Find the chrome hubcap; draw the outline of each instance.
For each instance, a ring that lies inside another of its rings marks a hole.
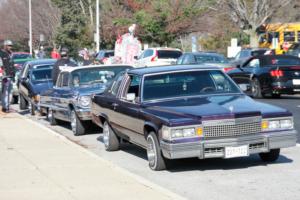
[[[148,160],[150,165],[153,166],[155,164],[156,158],[156,153],[154,141],[152,137],[150,135],[147,139],[147,154]]]
[[[109,128],[107,123],[106,122],[103,128],[103,141],[105,146],[107,147],[109,144]]]
[[[75,113],[73,110],[71,113],[71,127],[73,132],[77,131],[76,130],[76,125],[77,121],[76,120]]]
[[[53,110],[49,109],[48,114],[48,118],[50,121],[53,115],[52,111]]]

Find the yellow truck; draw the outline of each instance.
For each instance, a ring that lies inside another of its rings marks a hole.
[[[279,23],[263,25],[260,29],[259,32],[259,47],[264,48],[276,49],[275,50],[276,54],[281,54],[286,53],[288,49],[293,43],[300,42],[300,22],[297,22],[293,23]]]

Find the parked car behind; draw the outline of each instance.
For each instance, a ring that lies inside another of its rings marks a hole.
[[[197,157],[201,159],[218,157],[227,158],[247,156],[258,153],[263,161],[274,161],[278,159],[281,148],[296,146],[297,134],[293,126],[293,118],[291,113],[285,109],[255,101],[241,92],[237,85],[221,70],[215,67],[188,65],[190,66],[176,66],[151,67],[131,70],[118,77],[115,81],[104,93],[92,97],[92,113],[93,121],[103,129],[103,143],[107,151],[119,150],[121,141],[127,141],[147,149],[147,155],[150,168],[154,170],[161,170],[166,168],[172,159]]]
[[[176,62],[176,61],[182,54],[181,50],[180,49],[170,48],[158,47],[160,48],[149,48],[143,51],[143,53],[139,56],[137,57],[136,66],[137,67],[147,67],[152,66],[169,65]]]
[[[280,97],[281,94],[295,94],[300,93],[300,58],[294,56],[284,55],[263,55],[261,56],[256,56],[249,59],[241,66],[234,70],[229,71],[228,73],[233,80],[243,88],[247,94],[252,96],[255,98],[261,98],[267,95],[272,95],[272,97]]]
[[[21,110],[29,109],[33,116],[38,109],[39,111],[39,101],[41,92],[47,90],[53,86],[51,74],[52,68],[56,61],[55,59],[42,59],[36,60],[26,62],[19,76],[18,81],[18,86],[20,101],[19,106]]]
[[[96,57],[96,60],[99,61],[100,64],[104,64],[105,63],[108,58],[109,60],[109,58],[114,56],[114,50],[103,50],[99,51],[99,52]]]
[[[197,64],[197,65],[201,64],[205,64],[214,66],[218,67],[222,69],[226,72],[235,68],[235,66],[234,68],[225,57],[221,54],[209,52],[188,52],[190,53],[185,53],[180,57],[178,58],[176,63],[182,65],[193,64]]]
[[[235,57],[231,62],[232,65],[236,66],[241,65],[250,58],[254,56],[264,55],[267,52],[269,52],[270,55],[272,51],[269,50],[271,49],[265,48],[245,48],[247,49],[242,49]]]
[[[93,66],[71,67],[66,67],[60,72],[56,86],[46,91],[41,94],[40,103],[43,112],[46,112],[51,125],[56,125],[59,120],[70,122],[72,131],[73,131],[74,135],[81,135],[85,133],[91,121],[90,104],[90,95],[103,92],[117,74],[128,69],[133,67],[125,65],[104,65],[102,66]]]

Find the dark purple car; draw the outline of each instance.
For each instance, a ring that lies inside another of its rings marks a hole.
[[[171,159],[196,157],[201,159],[218,157],[227,158],[247,156],[258,153],[263,161],[274,161],[280,156],[280,148],[295,146],[297,133],[294,128],[292,114],[284,109],[255,101],[240,91],[237,85],[220,69],[209,66],[185,66],[181,65],[134,69],[119,75],[103,94],[95,95],[92,99],[92,117],[94,122],[103,128],[103,140],[106,150],[111,151],[118,150],[120,142],[127,141],[147,149],[147,154],[150,168],[154,170],[161,170],[166,168]]]

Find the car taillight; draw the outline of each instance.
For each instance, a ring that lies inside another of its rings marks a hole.
[[[281,70],[271,70],[270,73],[272,77],[282,77],[283,75],[283,71]]]
[[[231,70],[235,69],[235,67],[227,67],[229,68],[224,68],[224,72],[227,72]]]

